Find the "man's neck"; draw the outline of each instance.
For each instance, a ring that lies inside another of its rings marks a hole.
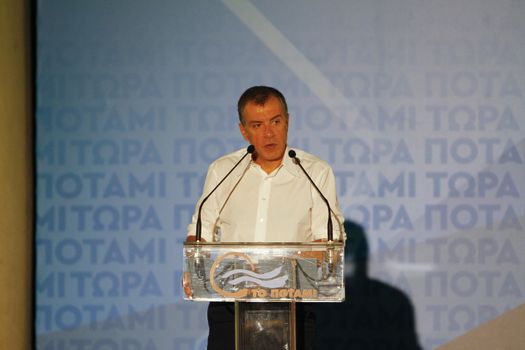
[[[254,162],[259,165],[263,171],[267,173],[268,174],[270,174],[282,164],[282,159],[278,160],[269,162],[261,162],[263,163],[256,161]]]

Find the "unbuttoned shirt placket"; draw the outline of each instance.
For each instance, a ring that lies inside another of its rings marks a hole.
[[[268,213],[271,193],[272,185],[276,175],[280,168],[276,169],[270,174],[268,174],[261,169],[260,167],[256,166],[257,170],[261,176],[261,182],[259,188],[256,219],[254,237],[254,241],[266,241],[267,231],[268,217]]]

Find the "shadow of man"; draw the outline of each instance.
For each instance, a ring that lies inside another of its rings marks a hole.
[[[317,349],[387,350],[392,349],[406,350],[421,349],[416,335],[414,309],[407,295],[400,290],[383,282],[369,278],[367,269],[369,249],[364,230],[361,226],[349,221],[345,221],[344,226],[348,236],[345,248],[345,277],[346,299],[343,303],[321,304],[316,304],[317,324],[316,339]]]

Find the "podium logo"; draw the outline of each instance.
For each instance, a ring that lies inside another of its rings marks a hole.
[[[249,256],[243,253],[231,252],[218,257],[214,262],[210,270],[210,282],[213,289],[219,294],[226,297],[237,298],[243,298],[247,296],[250,289],[262,287],[265,288],[279,288],[285,286],[288,279],[288,275],[281,275],[282,267],[278,267],[271,271],[264,273],[259,273],[255,271],[255,265]],[[228,259],[234,258],[237,260],[245,260],[251,269],[235,269],[222,273],[217,274],[217,268]],[[233,291],[225,290],[222,286],[230,285]],[[249,285],[249,288],[236,288],[244,285]]]
[[[282,266],[269,272],[261,274],[247,270],[241,269],[237,269],[229,271],[225,273],[218,277],[223,280],[227,279],[233,275],[241,275],[227,282],[227,283],[234,286],[245,282],[251,282],[256,284],[262,287],[269,288],[276,288],[283,287],[288,279],[288,276],[284,275],[282,276],[278,276],[282,270]]]

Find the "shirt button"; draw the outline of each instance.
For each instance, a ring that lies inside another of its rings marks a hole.
[[[262,223],[264,220],[265,219],[261,218],[258,220]]]

